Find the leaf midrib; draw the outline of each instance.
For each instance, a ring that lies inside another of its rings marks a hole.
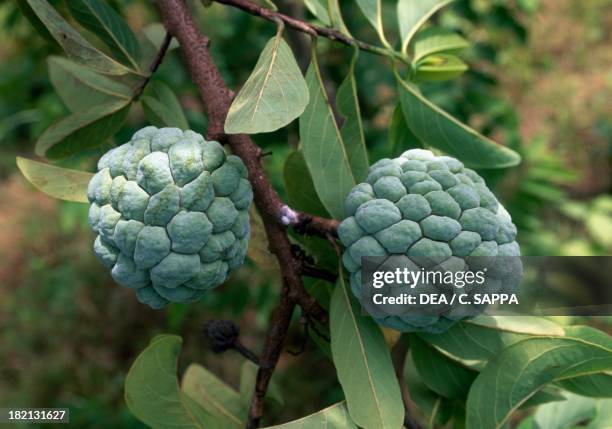
[[[351,169],[348,161],[349,157],[339,128],[334,117],[330,102],[325,91],[322,78],[320,72],[318,62],[316,58],[316,52],[317,51],[313,50],[313,63],[315,74],[318,84],[318,90],[320,95],[324,101],[326,105],[327,114],[330,118],[330,122],[332,123],[335,133],[343,154],[343,158],[346,162],[353,187],[356,184],[354,176]]]
[[[213,407],[217,409],[220,413],[224,415],[239,425],[241,426],[242,422],[238,417],[234,415],[225,407],[220,402],[215,400],[208,392],[201,383],[198,382],[197,385],[203,396],[209,400]]]
[[[272,56],[270,60],[270,63],[267,69],[262,86],[258,94],[256,101],[251,118],[251,122],[253,120],[259,108],[259,105],[263,97],[265,91],[277,58],[278,52],[282,37],[282,33],[279,31],[275,38],[274,45],[272,51]]]
[[[543,355],[558,349],[561,348],[574,347],[582,345],[598,348],[607,351],[612,351],[606,347],[599,344],[587,341],[579,338],[575,338],[559,336],[541,336],[536,337],[532,337],[521,340],[511,345],[511,347],[515,347],[520,343],[531,341],[535,338],[540,339],[553,339],[570,341],[575,344],[560,345],[543,351],[531,359],[529,359],[521,370],[521,373],[524,372],[525,368]],[[498,429],[502,428],[509,415],[518,408],[542,388],[547,383],[544,383],[537,388],[531,395],[529,395],[510,408],[504,419],[498,423],[497,418],[497,408],[495,408],[493,418],[496,425],[494,429]],[[481,407],[476,407],[476,414],[479,422],[482,422]],[[498,364],[498,368],[495,374],[495,385],[497,386],[499,374],[501,373],[501,368]],[[580,375],[588,375],[591,373],[601,373],[601,371],[591,371]],[[568,368],[584,363],[585,360],[570,366]],[[554,379],[550,381],[556,381],[556,377]],[[497,393],[497,388],[493,391]],[[513,391],[516,385],[516,383],[512,390]]]
[[[100,15],[90,3],[90,2],[86,0],[82,0],[83,5],[97,18],[101,26],[105,29],[107,33],[111,38],[114,42],[116,47],[120,50],[130,63],[134,70],[138,70],[139,66],[134,61],[131,54],[126,50],[122,42],[118,40],[114,33],[107,23],[105,18]]]

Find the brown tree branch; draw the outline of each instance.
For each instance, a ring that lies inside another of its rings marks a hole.
[[[197,28],[184,2],[177,0],[159,2],[165,24],[169,31],[178,39],[184,57],[193,79],[199,89],[205,105],[209,122],[207,137],[227,141],[233,152],[243,160],[249,172],[249,179],[253,188],[256,206],[262,217],[272,251],[278,258],[284,276],[292,286],[291,292],[296,299],[305,299],[300,292],[304,288],[298,274],[299,264],[291,255],[290,244],[286,232],[286,226],[302,226],[306,233],[319,235],[325,237],[336,235],[337,221],[320,218],[294,211],[284,204],[265,175],[261,162],[261,150],[246,134],[224,135],[224,122],[232,100],[231,92],[226,86],[210,54],[208,47],[210,41]],[[297,302],[303,308],[317,308],[314,302]],[[324,312],[316,311],[320,316]]]
[[[263,411],[263,402],[270,378],[280,355],[295,305],[299,305],[307,316],[325,326],[328,322],[328,313],[305,290],[300,273],[300,261],[294,257],[285,227],[299,221],[301,215],[291,216],[283,221],[282,213],[294,214],[294,211],[288,211],[266,176],[261,163],[261,149],[253,143],[248,135],[224,135],[224,122],[232,100],[232,93],[225,84],[208,50],[210,40],[199,31],[184,0],[159,0],[159,6],[165,27],[179,42],[186,65],[203,99],[209,122],[207,137],[226,141],[234,153],[242,159],[248,169],[249,177],[253,190],[255,203],[263,221],[271,252],[275,255],[279,262],[283,284],[281,300],[274,313],[261,357],[248,423],[249,428],[257,427]]]
[[[286,25],[293,29],[315,37],[319,36],[327,38],[349,46],[357,47],[361,50],[369,52],[378,55],[395,58],[408,64],[410,63],[409,59],[398,52],[377,46],[352,38],[337,30],[319,26],[305,22],[261,6],[249,0],[213,0],[219,3],[228,5],[242,10],[252,15],[261,17],[269,21],[276,22],[280,20]]]
[[[260,359],[260,363],[256,380],[254,393],[252,397],[246,429],[256,429],[259,425],[263,412],[265,396],[273,373],[280,356],[288,331],[295,305],[289,294],[290,288],[288,284],[284,283],[282,288],[280,301],[274,311],[266,337],[263,352]]]

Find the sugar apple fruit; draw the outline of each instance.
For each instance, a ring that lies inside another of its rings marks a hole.
[[[437,264],[451,266],[458,260],[460,264],[472,257],[520,256],[520,249],[516,239],[517,230],[509,215],[476,172],[467,168],[458,160],[447,156],[436,156],[428,150],[412,149],[393,159],[382,159],[371,166],[366,181],[355,186],[345,200],[346,217],[339,226],[338,235],[344,246],[343,264],[351,274],[350,280],[352,292],[362,303],[361,256],[397,257],[401,255],[415,260],[423,257],[435,259]],[[409,310],[401,315],[388,314],[373,316],[377,323],[405,332],[420,331],[435,333],[444,331],[457,321],[468,316],[455,314],[451,311],[434,314],[411,314]],[[520,265],[511,269],[522,276],[522,265],[519,258],[496,258],[513,260]],[[511,283],[518,284],[515,275]]]
[[[199,134],[190,130],[183,131],[177,128],[158,128],[150,126],[137,131],[130,141],[109,151],[99,160],[98,171],[89,182],[88,197],[91,204],[89,211],[89,223],[97,236],[94,243],[94,251],[103,264],[110,268],[113,279],[122,286],[135,289],[139,301],[157,309],[171,302],[190,302],[199,299],[206,291],[223,283],[230,271],[242,265],[247,251],[250,229],[248,212],[253,196],[246,169],[241,159],[233,155],[226,155],[222,145],[215,141],[207,141]]]

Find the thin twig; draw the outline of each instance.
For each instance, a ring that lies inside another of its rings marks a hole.
[[[327,281],[331,283],[335,283],[338,277],[336,274],[321,268],[304,264],[303,263],[300,270],[302,275],[323,280]]]
[[[167,31],[155,57],[149,67],[149,73],[141,83],[136,89],[134,93],[134,99],[138,100],[144,91],[146,87],[150,81],[153,75],[161,64],[166,53],[170,45],[172,39],[172,35]]]
[[[320,330],[316,322],[310,319],[308,319],[309,324],[311,329],[314,331],[317,336],[325,341],[325,342],[330,343],[331,339],[328,334],[325,333]]]
[[[261,17],[270,21],[282,20],[287,26],[314,37],[321,36],[349,46],[353,46],[365,51],[382,56],[395,58],[407,64],[410,62],[408,58],[402,54],[393,50],[373,45],[367,43],[350,37],[337,30],[319,26],[302,21],[261,6],[248,0],[213,0],[219,3],[228,5],[242,10],[250,14]]]
[[[234,350],[236,351],[244,357],[257,365],[261,364],[260,363],[260,360],[258,356],[252,351],[245,346],[240,342],[236,341],[233,346]]]
[[[281,222],[288,226],[292,226],[297,233],[305,235],[314,235],[326,238],[330,236],[337,237],[337,232],[339,221],[332,219],[325,218],[298,211],[294,211],[287,206],[281,207]]]

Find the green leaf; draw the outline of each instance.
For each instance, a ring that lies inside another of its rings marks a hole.
[[[354,74],[355,65],[357,60],[359,51],[356,49],[352,59],[348,74],[338,89],[336,96],[336,104],[338,111],[344,118],[344,122],[341,128],[341,133],[351,169],[356,182],[360,182],[364,181],[368,174],[369,164],[359,103],[356,82]]]
[[[449,420],[453,414],[462,413],[463,415],[460,419],[462,424],[465,419],[464,405],[459,401],[453,401],[442,397],[428,388],[424,382],[414,363],[412,352],[409,352],[405,362],[403,373],[404,377],[409,388],[410,399],[429,421],[428,428],[436,427],[436,423],[443,427]],[[455,424],[454,428],[463,428],[464,426]]]
[[[130,100],[134,92],[127,86],[123,84],[112,80],[105,76],[92,71],[83,66],[61,57],[55,56],[48,57],[48,64],[50,79],[56,91],[64,103],[72,112],[77,112],[92,106],[110,103],[120,100]]]
[[[480,315],[465,322],[472,325],[486,327],[492,329],[520,334],[539,335],[545,336],[552,335],[565,336],[565,329],[556,323],[544,318],[535,316],[515,315],[496,316]]]
[[[156,59],[165,40],[167,32],[162,23],[158,22],[154,22],[142,28],[136,35],[137,40],[141,51],[140,70],[149,70],[150,66]],[[174,49],[178,48],[179,46],[177,39],[173,37],[171,37],[167,50],[167,54]]]
[[[285,188],[289,203],[292,208],[319,216],[326,217],[330,216],[321,202],[316,192],[312,179],[301,150],[297,150],[289,154],[285,162],[283,173]]]
[[[361,315],[360,305],[356,302],[341,275],[332,296],[330,314],[331,349],[339,380],[344,392],[350,416],[357,425],[366,429],[396,429],[402,426],[404,410],[400,389],[395,374],[390,355],[380,328],[371,318]]]
[[[334,117],[320,74],[314,50],[313,51],[313,61],[307,72],[306,79],[310,94],[310,101],[299,121],[300,136],[304,158],[312,175],[314,186],[321,201],[331,215],[335,218],[340,219],[344,218],[344,198],[356,184],[352,171],[348,153],[343,141],[342,135]]]
[[[110,49],[113,55],[121,62],[129,66],[135,70],[139,70],[139,61],[141,57],[140,47],[135,36],[123,18],[111,7],[101,0],[70,0],[67,3],[73,17],[85,28],[90,31],[102,40]]]
[[[557,384],[561,387],[569,391],[583,396],[596,397],[612,397],[612,373],[597,373],[558,381]],[[588,326],[569,326],[565,328],[565,333],[567,337],[577,338],[607,347],[612,349],[612,337],[604,332]]]
[[[566,326],[564,329],[565,335],[569,337],[577,338],[608,347],[608,348],[612,348],[612,337],[606,333],[590,326],[575,325],[573,326]]]
[[[432,334],[420,333],[419,337],[432,344],[453,358],[473,363],[478,366],[479,361],[486,361],[503,349],[523,339],[534,336],[564,336],[564,331],[562,327],[545,319],[531,316],[479,316],[471,320],[465,321],[455,325],[443,334]]]
[[[154,429],[164,429],[172,427],[190,429],[208,429],[221,427],[213,416],[206,411],[195,401],[180,390],[176,373],[178,358],[183,340],[177,335],[161,335],[154,338],[149,345],[138,357],[128,372],[125,382],[125,400],[130,411],[140,420]]]
[[[563,401],[565,398],[564,393],[559,388],[552,386],[546,386],[537,392],[527,400],[521,404],[520,409],[525,409],[538,406],[544,404],[557,401]]]
[[[252,134],[274,131],[285,126],[301,115],[308,103],[309,98],[308,89],[291,50],[282,37],[282,32],[279,28],[278,34],[267,43],[252,73],[232,103],[225,122],[225,132],[231,134],[237,134],[241,133]]]
[[[241,429],[244,425],[243,419],[246,415],[247,411],[242,402],[239,393],[225,383],[205,368],[197,364],[191,364],[187,369],[182,379],[181,388],[182,392],[199,404],[202,408],[212,415],[216,416],[225,428],[236,427]]]
[[[612,369],[612,349],[607,348],[581,340],[570,338],[557,338],[533,337],[521,341],[507,348],[490,360],[473,384],[467,399],[467,428],[501,428],[514,410],[545,385],[558,379],[578,376]]]
[[[304,0],[304,3],[308,10],[320,21],[326,26],[331,26],[331,20],[328,12],[327,5],[327,0]]]
[[[239,390],[241,400],[246,410],[249,408],[252,396],[254,392],[258,367],[253,362],[245,361],[242,365],[241,369],[240,384]],[[273,377],[269,384],[266,394],[266,400],[271,399],[281,406],[284,405],[284,397],[281,390],[274,377]]]
[[[453,399],[463,399],[467,397],[470,386],[478,374],[476,371],[467,368],[451,360],[442,354],[433,347],[417,337],[412,335],[410,342],[411,350],[414,363],[422,378],[423,382],[427,385],[429,389],[446,398]]]
[[[331,27],[336,29],[345,35],[351,37],[342,16],[338,0],[304,0],[304,3],[308,10],[320,21],[326,26]]]
[[[321,305],[326,311],[329,311],[332,296],[334,288],[334,284],[329,282],[325,280],[317,279],[309,279],[305,281],[305,287],[308,293],[314,297]],[[313,334],[314,337],[318,337],[317,333],[312,332],[312,330],[308,330]]]
[[[535,426],[534,417],[532,416],[527,416],[529,417],[525,418],[521,421],[519,423],[516,427],[516,429],[537,429]]]
[[[341,9],[339,4],[339,0],[327,0],[327,4],[330,17],[331,21],[331,26],[335,28],[345,35],[352,38],[352,37],[346,25],[342,16]]]
[[[161,47],[167,32],[165,28],[162,23],[156,22],[157,23],[152,23],[143,28],[142,32],[148,41],[154,46],[157,52]],[[173,38],[168,48],[168,51],[172,50],[179,47],[178,41],[174,38]]]
[[[540,0],[518,0],[517,3],[520,9],[529,14],[532,14],[536,12],[540,6]]]
[[[612,428],[612,399],[608,399],[606,400],[601,400],[597,402],[596,411],[596,416],[589,424],[587,429],[593,429]]]
[[[266,429],[352,429],[357,429],[357,427],[351,420],[346,407],[346,403],[343,401],[300,419],[290,422],[265,428]]]
[[[90,180],[93,176],[93,174],[85,172],[58,167],[20,157],[16,157],[16,161],[17,165],[23,176],[39,190],[55,198],[70,201],[88,203],[87,194],[87,188]]]
[[[423,142],[458,158],[470,167],[479,168],[502,168],[514,166],[520,163],[520,156],[512,150],[496,143],[475,131],[443,111],[421,95],[415,87],[403,81],[400,77],[396,75],[401,102],[406,122],[413,133]]]
[[[97,106],[69,115],[47,128],[39,138],[36,144],[36,151],[37,155],[56,159],[68,157],[82,150],[95,147],[103,143],[121,128],[129,110],[130,100],[121,100],[114,103]]]
[[[409,352],[404,364],[403,375],[408,386],[410,386],[410,398],[424,415],[431,415],[437,401],[442,399],[438,394],[429,389],[423,380],[421,375],[415,366],[413,357],[411,352]]]
[[[93,70],[105,74],[118,75],[127,74],[130,70],[120,63],[109,57],[92,45],[72,27],[63,18],[46,0],[26,0],[39,21],[43,23],[53,38],[63,49],[69,58],[88,67]]]
[[[389,126],[388,134],[390,149],[390,154],[393,156],[400,156],[404,151],[415,148],[423,148],[423,146],[417,137],[411,132],[406,123],[402,109],[399,103],[395,106]]]
[[[459,427],[464,427],[465,415],[464,401],[454,402],[441,396],[430,389],[425,383],[423,379],[426,372],[420,373],[417,369],[414,362],[414,351],[412,351],[406,361],[404,369],[404,376],[410,388],[410,397],[425,415],[431,415],[437,401],[441,400],[441,407],[446,408],[454,404],[460,404],[463,416],[461,420],[462,425]],[[566,399],[560,393],[560,389],[552,387],[546,387],[539,391],[522,404],[520,408],[526,408],[536,406],[541,404]],[[436,366],[431,364],[431,368],[427,369],[427,375],[430,379],[427,383],[432,384],[432,379],[436,378],[434,382],[437,385],[443,381],[442,378],[436,375]],[[446,382],[455,386],[459,392],[461,381],[455,380],[456,376],[453,373]],[[448,390],[447,386],[440,385],[436,389],[443,391]],[[469,389],[472,380],[462,388]],[[415,337],[413,334],[410,339],[412,345]]]
[[[426,57],[419,62],[416,67],[416,74],[415,79],[423,81],[438,81],[449,80],[461,75],[468,70],[469,66],[459,58],[453,55],[447,54],[437,54]]]
[[[385,46],[390,48],[390,45],[386,39],[384,32],[384,29],[382,17],[382,5],[381,0],[357,0],[358,5],[364,15],[377,32],[379,37],[381,41]]]
[[[6,138],[9,134],[13,132],[23,125],[38,122],[44,117],[44,115],[41,109],[26,109],[7,115],[0,119],[0,146],[4,144],[10,144],[11,140]]]
[[[567,429],[581,422],[593,418],[596,412],[597,401],[591,398],[585,398],[577,395],[567,394],[565,400],[546,404],[538,408],[534,416],[534,421],[537,427],[541,429]]]
[[[144,111],[149,121],[155,125],[161,127],[176,127],[184,130],[190,128],[179,100],[170,87],[166,84],[160,81],[154,81],[149,84],[144,96],[141,99]]]
[[[42,37],[46,41],[57,51],[61,51],[61,47],[56,41],[45,25],[38,17],[32,9],[26,0],[15,0],[18,6],[22,13],[31,24]]]
[[[398,0],[397,7],[397,13],[400,32],[402,43],[402,52],[406,53],[410,41],[418,30],[433,14],[453,0]]]
[[[443,53],[450,54],[456,54],[470,46],[468,41],[458,34],[443,27],[431,26],[417,33],[414,39],[413,46],[413,55],[412,60],[415,65],[422,59],[430,55]]]

